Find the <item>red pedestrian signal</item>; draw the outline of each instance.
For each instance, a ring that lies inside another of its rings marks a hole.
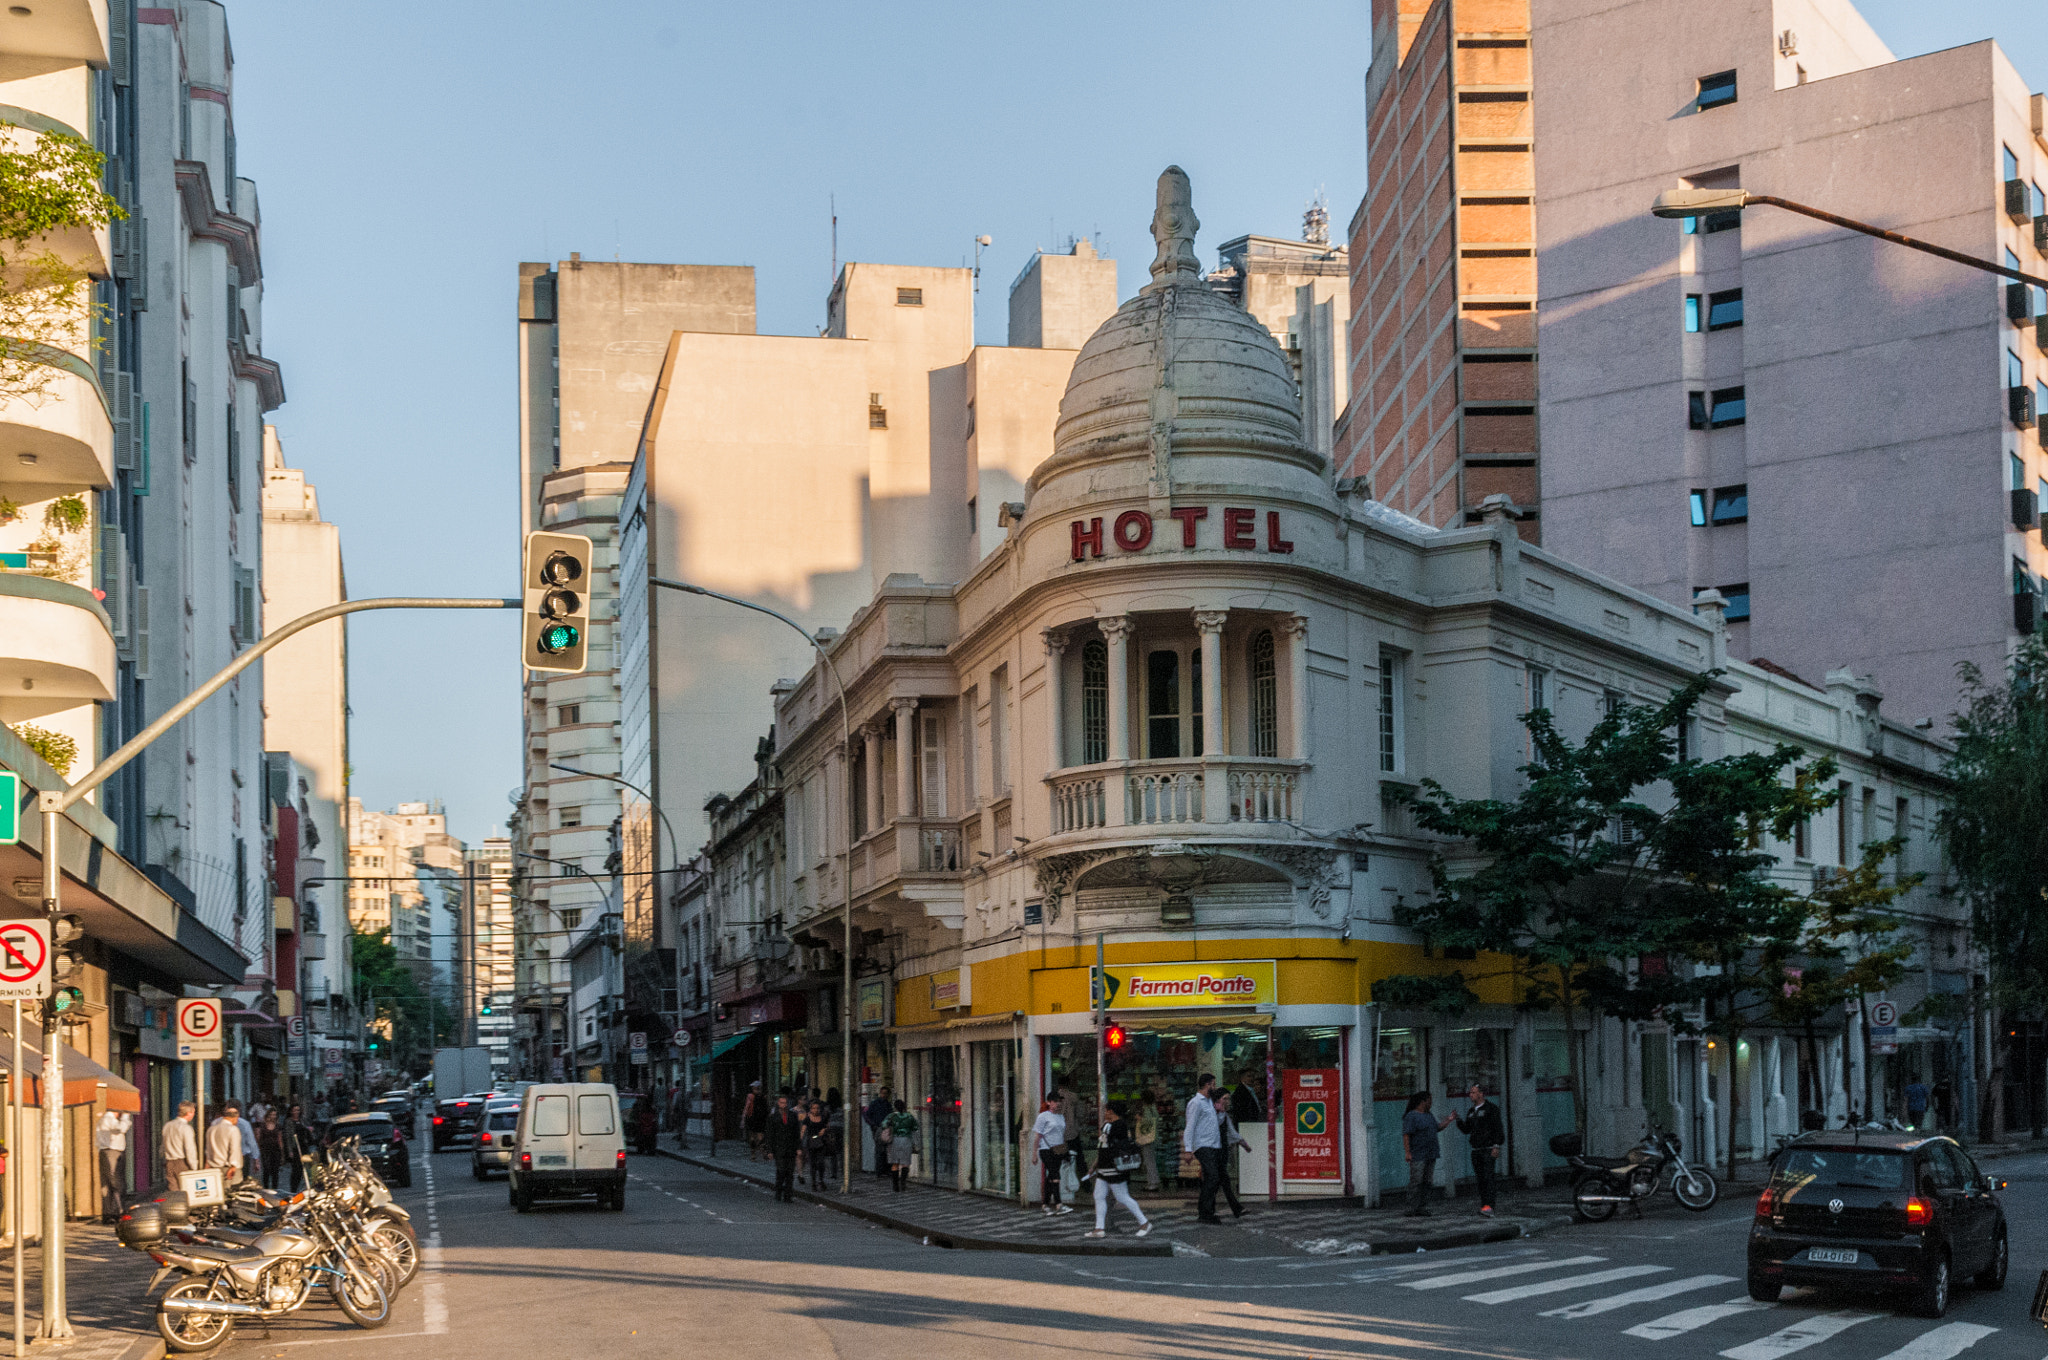
[[[1104,1032],[1103,1041],[1106,1049],[1115,1050],[1120,1049],[1126,1045],[1128,1037],[1126,1030],[1120,1025],[1110,1024]]]

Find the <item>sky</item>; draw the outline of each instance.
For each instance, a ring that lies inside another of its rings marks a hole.
[[[230,0],[238,165],[261,189],[265,353],[281,362],[288,399],[270,418],[341,532],[350,594],[512,595],[519,575],[515,291],[518,262],[585,258],[755,265],[762,333],[815,334],[831,279],[835,208],[839,259],[944,266],[971,264],[974,236],[994,238],[983,254],[978,339],[1003,344],[1008,286],[1035,251],[1089,235],[1118,263],[1125,296],[1145,279],[1154,179],[1171,162],[1191,174],[1204,256],[1236,234],[1298,235],[1303,208],[1323,193],[1339,238],[1364,189],[1363,79],[1370,52],[1367,0],[1003,5],[790,2],[778,5],[351,0]],[[500,830],[520,774],[516,613],[373,614],[350,623],[352,791],[371,807],[440,799],[454,835],[473,841]],[[2048,85],[2048,24],[2035,2],[1866,0],[1863,13],[1901,57],[1995,36],[2035,86]]]

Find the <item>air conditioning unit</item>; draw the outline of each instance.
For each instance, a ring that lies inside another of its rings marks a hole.
[[[2011,518],[2014,526],[2023,531],[2031,530],[2037,526],[2039,508],[2035,490],[2015,489],[2009,492]]]
[[[2036,424],[2038,414],[2033,389],[2023,384],[2008,388],[2008,408],[2010,421],[2017,427],[2026,428]]]
[[[2012,322],[2024,322],[2032,318],[2032,298],[2030,285],[2020,282],[2011,282],[2006,285],[2006,315]]]
[[[2015,178],[2004,181],[2004,194],[2005,210],[2009,218],[2017,224],[2027,224],[2032,217],[2031,187],[2025,179]]]
[[[2035,217],[2032,224],[2034,249],[2039,253],[2048,254],[2048,214],[2043,214]]]

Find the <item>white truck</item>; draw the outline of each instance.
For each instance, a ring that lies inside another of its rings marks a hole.
[[[436,1102],[491,1089],[493,1077],[490,1049],[482,1046],[440,1048],[436,1050],[433,1063],[434,1094]]]

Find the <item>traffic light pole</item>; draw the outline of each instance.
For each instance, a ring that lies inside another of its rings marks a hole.
[[[42,827],[43,901],[54,939],[61,914],[60,821],[65,813],[248,667],[285,640],[317,624],[353,613],[383,609],[519,609],[522,600],[431,597],[387,597],[339,603],[312,611],[272,631],[66,789],[38,791]],[[53,1001],[44,1003],[43,1126],[42,1314],[37,1339],[66,1339],[76,1335],[67,1317],[64,1260],[64,1112],[60,1014]]]

